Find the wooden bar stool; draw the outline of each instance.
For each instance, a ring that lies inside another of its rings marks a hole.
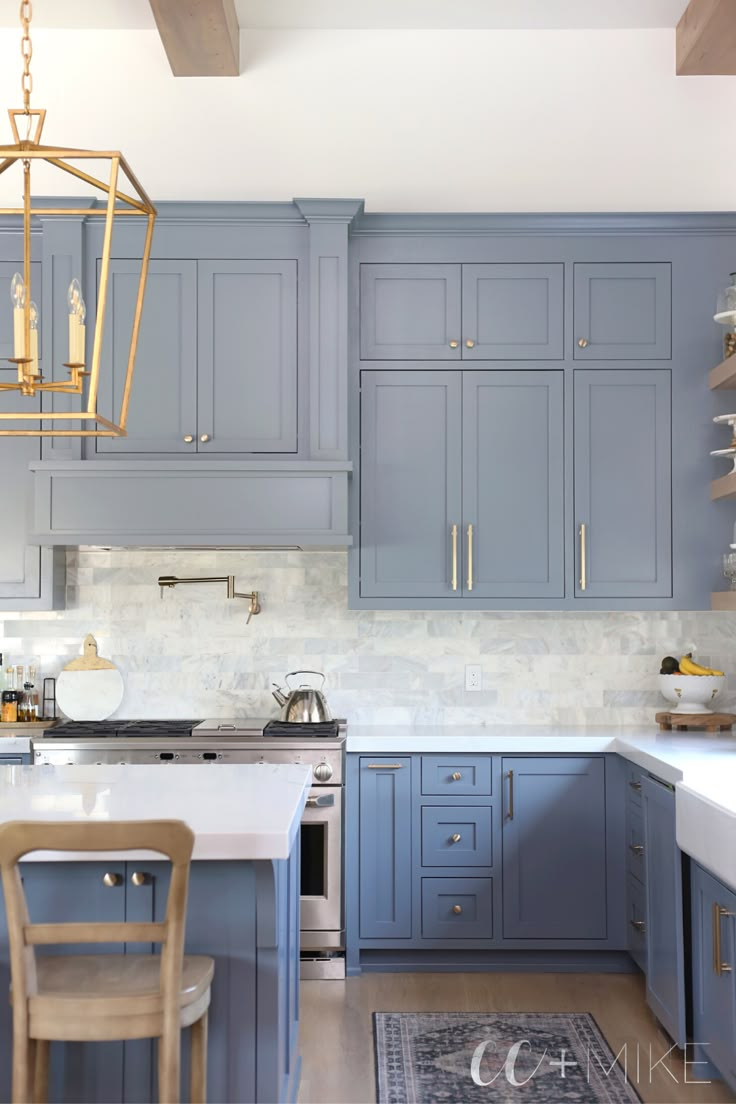
[[[189,872],[194,835],[182,821],[148,821],[80,823],[15,821],[0,825],[0,863],[9,937],[13,1029],[12,1104],[43,1104],[47,1099],[49,1041],[109,1041],[158,1038],[158,1084],[160,1104],[178,1104],[180,1088],[180,1031],[191,1025],[190,1098],[193,1104],[206,1104],[207,1021],[214,962],[211,957],[183,955]],[[38,850],[80,852],[144,850],[162,853],[173,863],[164,923],[31,923],[17,862],[25,856]],[[34,948],[47,945],[146,942],[162,944],[161,954],[37,956]]]

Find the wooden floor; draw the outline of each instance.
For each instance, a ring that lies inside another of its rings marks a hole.
[[[684,1084],[682,1061],[675,1050],[668,1063],[677,1081],[659,1067],[648,1084],[649,1045],[656,1061],[672,1045],[646,1006],[641,975],[559,974],[370,974],[344,981],[307,981],[302,983],[301,1040],[303,1067],[299,1104],[369,1104],[375,1100],[372,1012],[377,1011],[543,1011],[591,1012],[616,1054],[626,1042],[632,1055],[639,1042],[641,1078],[636,1086],[645,1104],[706,1104],[736,1101],[736,1097],[719,1081],[708,1085]],[[690,1082],[696,1079],[699,1071],[691,1066],[687,1071]]]

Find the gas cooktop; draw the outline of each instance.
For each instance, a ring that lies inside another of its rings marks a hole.
[[[122,719],[102,721],[66,721],[43,732],[44,738],[65,739],[138,738],[173,738],[190,737],[194,727],[201,722],[197,720],[171,719],[151,720],[127,720]]]

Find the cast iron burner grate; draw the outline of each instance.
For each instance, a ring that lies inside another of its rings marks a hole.
[[[339,732],[339,724],[337,720],[313,723],[307,722],[286,722],[278,720],[272,720],[267,723],[263,731],[264,737],[283,738],[308,738],[337,739]]]

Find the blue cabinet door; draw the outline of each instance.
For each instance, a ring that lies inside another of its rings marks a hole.
[[[575,569],[575,597],[582,603],[587,598],[663,598],[672,595],[672,538],[671,377],[669,369],[652,370],[576,370],[574,376],[574,492],[576,537]]]
[[[504,757],[502,763],[504,784],[503,851],[503,935],[505,939],[574,940],[607,938],[607,890],[605,768],[603,759],[591,757],[544,757]]]
[[[461,266],[457,264],[362,264],[360,268],[360,354],[362,360],[461,360]]]
[[[361,939],[383,939],[410,938],[412,934],[411,795],[411,758],[361,757],[359,776],[359,859],[360,881],[359,927]]]
[[[563,302],[564,268],[562,264],[518,264],[467,264],[462,266],[462,355],[464,360],[539,360],[563,358]]]
[[[241,261],[198,261],[198,451],[208,453],[293,453],[297,451],[297,260],[245,260]]]
[[[62,877],[60,863],[23,863],[21,870],[31,920],[35,922],[77,922],[81,921],[120,922],[125,919],[125,896],[124,863],[65,863]],[[51,1043],[50,1055],[49,1099],[67,1104],[123,1104],[123,1042],[100,1043]],[[0,1037],[4,1054],[8,1054],[12,1035],[10,1002],[4,998],[0,1003]],[[0,1100],[10,1100],[10,1064],[4,1060],[0,1065]],[[90,952],[89,945],[44,948],[43,954]],[[0,961],[0,992],[7,994],[10,981],[9,961]],[[0,946],[7,950],[5,907],[0,907]],[[124,947],[117,945],[95,945],[94,953],[122,953]],[[107,870],[121,875],[119,883],[111,887],[104,885],[103,876]]]
[[[736,1092],[736,895],[696,863],[691,863],[691,880],[693,1039],[698,1057],[710,1061]],[[696,1071],[697,1078],[705,1075]]]
[[[452,598],[460,595],[461,453],[461,375],[455,371],[362,371],[361,392],[361,513],[360,592],[365,597]],[[457,526],[458,567],[453,591],[453,526]]]
[[[671,355],[671,265],[667,263],[638,263],[578,263],[574,265],[574,357],[578,360],[636,360],[669,359]]]
[[[683,925],[682,858],[675,836],[675,790],[644,775],[642,782],[646,906],[646,988],[648,1004],[678,1046],[683,1047],[686,1041],[685,968]]]
[[[564,432],[563,373],[559,371],[463,371],[463,594],[470,598],[507,598],[564,597]],[[472,571],[469,565],[471,538],[467,526],[472,525]]]
[[[127,426],[128,436],[124,438],[101,438],[96,441],[97,453],[106,455],[146,453],[193,454],[197,451],[196,347],[197,325],[196,262],[191,260],[152,260],[149,267]],[[107,312],[103,345],[103,362],[110,368],[102,373],[100,381],[100,408],[107,416],[117,420],[128,366],[129,346],[141,264],[131,260],[113,259],[110,266]]]

